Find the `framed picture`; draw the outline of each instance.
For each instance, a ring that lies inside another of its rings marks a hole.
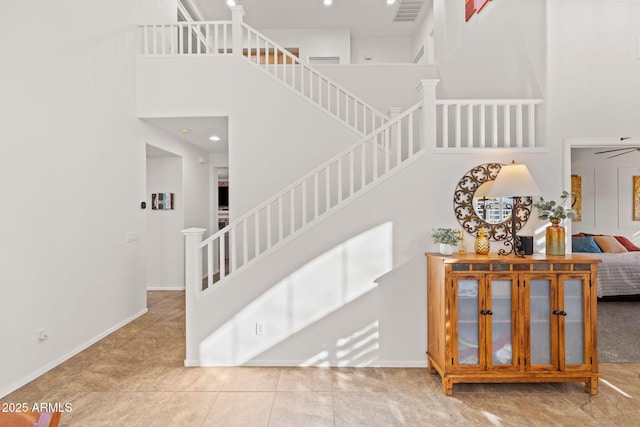
[[[465,21],[469,21],[472,16],[476,13],[480,12],[484,7],[490,0],[465,0]]]
[[[152,210],[174,210],[174,193],[152,193]]]
[[[582,177],[578,175],[571,175],[571,191],[573,194],[571,208],[576,211],[577,216],[572,220],[575,222],[582,222]]]

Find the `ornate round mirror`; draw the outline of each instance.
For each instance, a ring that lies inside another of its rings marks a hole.
[[[497,241],[504,240],[509,236],[511,212],[513,201],[511,197],[489,197],[488,193],[503,164],[496,163],[488,163],[477,166],[466,173],[459,182],[454,194],[454,211],[457,218],[464,230],[473,235],[477,235],[479,228],[485,228],[490,239]],[[516,230],[520,230],[527,221],[531,212],[532,201],[531,197],[515,198],[516,220]]]

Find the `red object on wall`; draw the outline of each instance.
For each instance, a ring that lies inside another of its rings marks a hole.
[[[468,21],[475,12],[475,1],[477,0],[465,0],[466,4],[465,5],[465,21]]]

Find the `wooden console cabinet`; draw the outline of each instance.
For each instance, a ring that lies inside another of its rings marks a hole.
[[[522,258],[492,254],[482,256],[473,254],[445,256],[426,253],[428,272],[427,297],[428,319],[428,365],[430,373],[438,373],[442,380],[442,390],[447,395],[452,395],[454,383],[543,382],[584,382],[587,393],[598,394],[596,284],[598,259],[574,255],[560,256],[533,255]]]

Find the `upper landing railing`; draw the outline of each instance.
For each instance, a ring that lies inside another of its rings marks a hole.
[[[289,88],[348,126],[363,136],[371,133],[389,121],[388,117],[343,87],[313,68],[304,61],[242,22],[242,8],[237,6],[233,8],[233,21],[220,21],[212,22],[196,21],[154,25],[140,25],[141,34],[140,55],[147,56],[205,55],[209,56],[236,55],[259,67]]]

